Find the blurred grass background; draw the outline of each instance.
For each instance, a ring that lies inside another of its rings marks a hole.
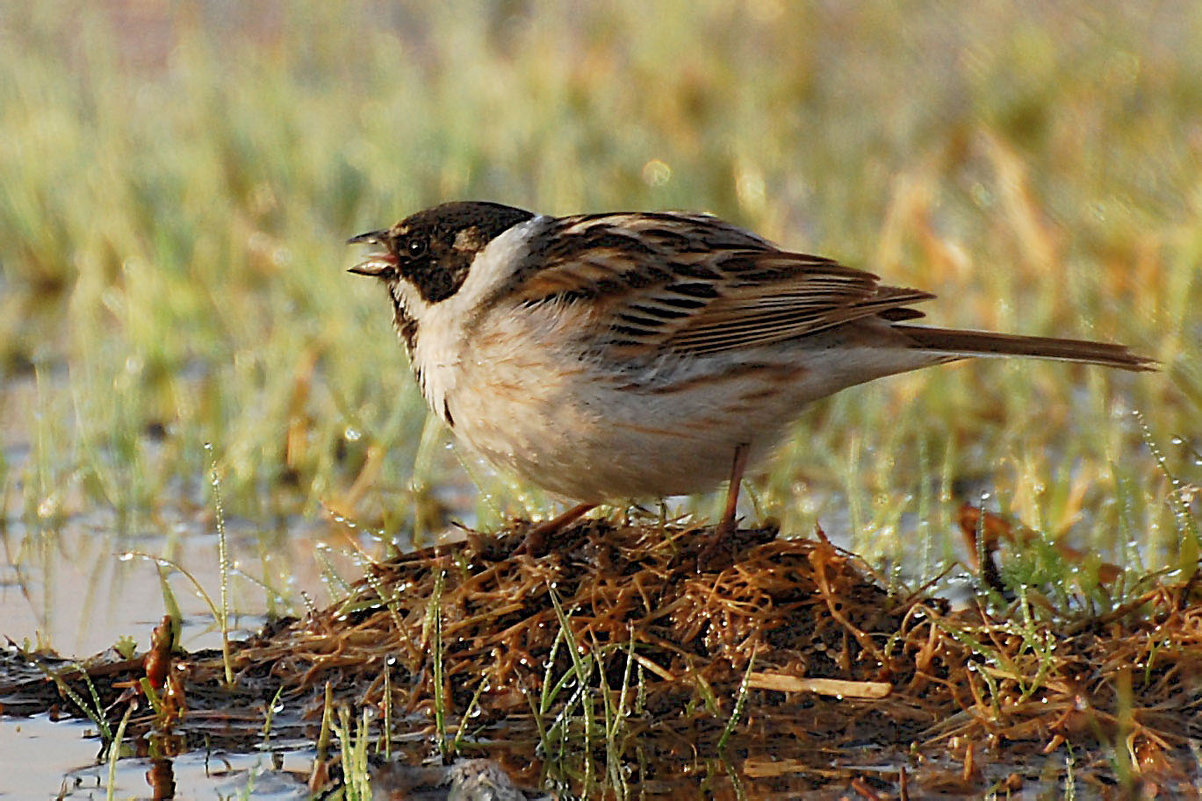
[[[1110,558],[1148,569],[1176,562],[1202,470],[1202,6],[1194,3],[911,2],[894,4],[748,2],[236,3],[50,2],[6,4],[0,17],[0,473],[5,526],[19,520],[32,537],[102,507],[130,531],[153,528],[166,509],[203,509],[209,476],[204,442],[215,444],[228,512],[270,529],[331,509],[402,536],[435,525],[465,474],[426,419],[378,287],[344,273],[355,258],[344,239],[445,199],[490,199],[550,213],[680,207],[712,211],[792,248],[814,251],[941,295],[928,309],[937,324],[1122,341],[1165,362],[1163,374],[1130,375],[1056,364],[980,363],[927,371],[852,390],[809,409],[775,467],[756,481],[758,509],[803,535],[817,522],[850,529],[853,545],[874,558],[906,559],[923,576],[958,551],[951,534],[956,492],[992,493],[992,504],[1055,537],[1068,536]],[[517,490],[469,465],[484,487],[480,522],[494,526],[506,511],[548,511],[548,498]],[[1169,469],[1159,469],[1133,410],[1141,411]]]

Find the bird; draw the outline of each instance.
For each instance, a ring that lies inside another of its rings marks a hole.
[[[672,211],[606,212],[553,217],[494,202],[456,200],[419,211],[391,226],[353,236],[347,242],[368,248],[349,272],[378,279],[388,290],[396,330],[425,401],[459,440],[496,467],[576,504],[529,530],[517,553],[542,555],[548,538],[601,503],[702,493],[729,481],[724,510],[698,562],[711,560],[734,530],[739,485],[746,470],[774,448],[807,404],[843,389],[889,375],[973,357],[1025,356],[1139,371],[1155,369],[1156,362],[1119,344],[916,325],[924,314],[913,305],[935,298],[929,291],[883,284],[878,276],[824,257],[791,251],[710,214]]]

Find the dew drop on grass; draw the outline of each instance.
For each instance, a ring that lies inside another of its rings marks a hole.
[[[344,438],[349,442],[357,442],[362,438],[362,434],[358,429],[348,426],[344,431]]]
[[[40,519],[48,519],[54,516],[57,508],[57,504],[56,499],[52,496],[44,499],[37,507],[37,514]]]
[[[118,555],[118,561],[125,562],[131,561],[135,556],[135,554],[131,552],[124,552]]]

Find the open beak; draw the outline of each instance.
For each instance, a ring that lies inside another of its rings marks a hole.
[[[373,277],[386,277],[395,270],[397,263],[396,257],[391,252],[386,243],[387,230],[378,230],[357,235],[347,240],[347,244],[362,244],[370,246],[365,260],[349,268],[348,272]]]

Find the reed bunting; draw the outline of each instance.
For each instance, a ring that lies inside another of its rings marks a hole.
[[[1134,370],[1153,369],[1154,362],[1116,344],[913,325],[924,314],[911,307],[934,296],[921,290],[883,285],[877,276],[821,257],[786,251],[756,235],[707,214],[657,212],[608,213],[553,217],[488,202],[452,202],[421,211],[388,228],[357,235],[348,242],[369,245],[368,257],[349,271],[379,279],[389,291],[397,330],[426,401],[458,438],[498,467],[580,504],[532,530],[522,547],[529,553],[541,553],[547,535],[604,501],[698,493],[730,480],[725,512],[706,550],[711,553],[734,528],[738,487],[746,465],[769,450],[808,402],[877,378],[974,356],[1031,356]]]

